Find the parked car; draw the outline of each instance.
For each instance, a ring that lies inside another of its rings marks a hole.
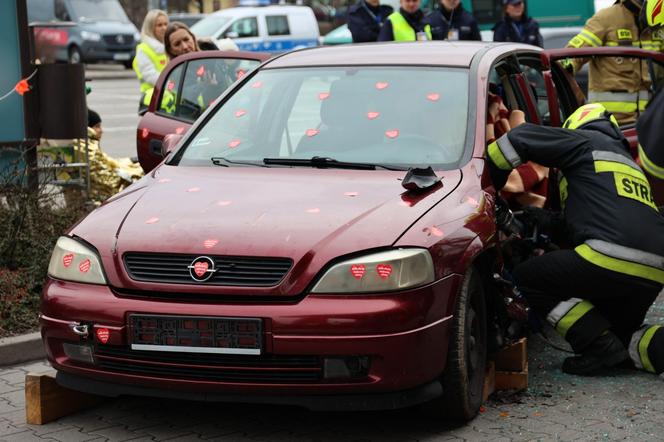
[[[503,329],[496,316],[503,303],[492,287],[494,270],[499,266],[495,192],[485,167],[487,89],[499,90],[508,108],[524,110],[528,122],[558,126],[585,100],[573,79],[554,59],[577,55],[643,57],[664,61],[664,55],[631,48],[605,48],[547,51],[529,45],[434,42],[343,46],[294,51],[272,59],[242,77],[202,115],[185,135],[171,135],[162,147],[167,159],[149,174],[101,206],[59,238],[51,258],[41,306],[42,334],[50,363],[57,371],[57,381],[68,388],[112,396],[130,394],[241,402],[291,403],[319,409],[347,410],[397,408],[423,403],[440,417],[470,419],[480,410],[489,342]],[[525,75],[539,74],[545,86],[535,97]],[[536,100],[549,103],[543,115]]]
[[[71,22],[73,26],[59,27],[59,31],[67,35],[56,45],[55,60],[60,61],[67,61],[71,63],[95,63],[101,61],[108,61],[120,63],[130,69],[135,52],[135,47],[141,38],[137,29],[128,18],[118,0],[27,0],[28,18],[30,22],[49,23],[56,25]]]
[[[142,167],[147,174],[163,160],[162,143],[165,136],[169,134],[184,134],[197,118],[203,113],[215,98],[219,96],[236,80],[250,71],[269,58],[270,54],[253,52],[221,51],[200,51],[181,56],[170,62],[158,79],[150,105],[144,112],[137,127],[137,156]],[[215,81],[205,86],[204,74],[198,75],[207,71],[214,74]]]
[[[169,16],[169,22],[178,21],[183,23],[189,27],[193,26],[193,25],[202,19],[207,15],[203,13],[170,13]]]
[[[257,51],[275,53],[318,45],[319,34],[318,25],[312,9],[305,6],[267,6],[263,7],[240,7],[224,9],[208,15],[190,28],[197,37],[209,37],[216,41],[226,38],[232,38],[240,49],[246,51]]]

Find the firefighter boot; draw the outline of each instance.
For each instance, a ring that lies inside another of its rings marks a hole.
[[[629,353],[617,336],[608,330],[602,335],[594,340],[589,346],[584,349],[581,355],[567,358],[563,362],[562,369],[564,373],[579,375],[592,375],[596,372],[604,368],[613,367],[630,358]]]

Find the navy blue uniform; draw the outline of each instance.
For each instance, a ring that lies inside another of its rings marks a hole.
[[[435,10],[426,18],[429,23],[434,40],[456,39],[461,40],[472,40],[481,41],[481,34],[476,20],[473,15],[466,11],[461,4],[453,10],[448,12],[443,6]],[[450,38],[452,33],[455,38]]]
[[[497,23],[493,28],[494,34],[493,40],[496,42],[513,42],[524,43],[533,45],[543,47],[543,40],[539,30],[539,25],[537,21],[530,17],[525,17],[520,21],[515,21],[506,15],[501,22]]]
[[[412,14],[407,13],[402,7],[399,11],[404,18],[416,34],[420,32],[425,32],[425,27],[430,24],[425,19],[423,12],[419,10]],[[394,41],[395,39],[391,20],[387,20],[382,27],[378,37],[378,41]]]
[[[359,0],[357,3],[349,7],[348,16],[348,27],[352,35],[353,43],[372,42],[377,41],[380,30],[387,17],[393,12],[393,8],[388,5],[380,5],[375,8],[364,1],[366,0]]]

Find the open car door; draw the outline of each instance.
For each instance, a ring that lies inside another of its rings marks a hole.
[[[582,90],[577,79],[560,64],[560,60],[577,58],[586,59],[592,59],[598,57],[614,57],[618,59],[638,62],[640,67],[646,66],[652,80],[651,93],[654,94],[656,88],[661,88],[664,83],[664,53],[650,51],[633,47],[598,47],[594,48],[569,48],[546,50],[541,53],[542,62],[546,87],[549,92],[549,108],[552,125],[561,125],[570,114],[577,108],[586,103],[587,91]],[[638,161],[638,143],[636,129],[636,125],[633,123],[620,127],[629,142],[632,156]],[[658,205],[664,204],[664,181],[649,177],[655,200]],[[638,69],[633,69],[633,75],[640,75]],[[584,75],[583,69],[578,75]]]

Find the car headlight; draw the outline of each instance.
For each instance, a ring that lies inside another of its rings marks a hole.
[[[347,260],[334,265],[324,274],[312,289],[313,293],[359,293],[401,290],[434,282],[434,268],[431,256],[426,249],[399,249],[375,253]]]
[[[85,31],[81,31],[80,35],[84,40],[95,41],[100,41],[101,39],[101,34],[95,32]]]
[[[94,284],[107,284],[100,260],[96,252],[89,247],[80,242],[68,237],[63,236],[58,239],[51,257],[48,269],[48,273],[50,277],[63,280]]]

